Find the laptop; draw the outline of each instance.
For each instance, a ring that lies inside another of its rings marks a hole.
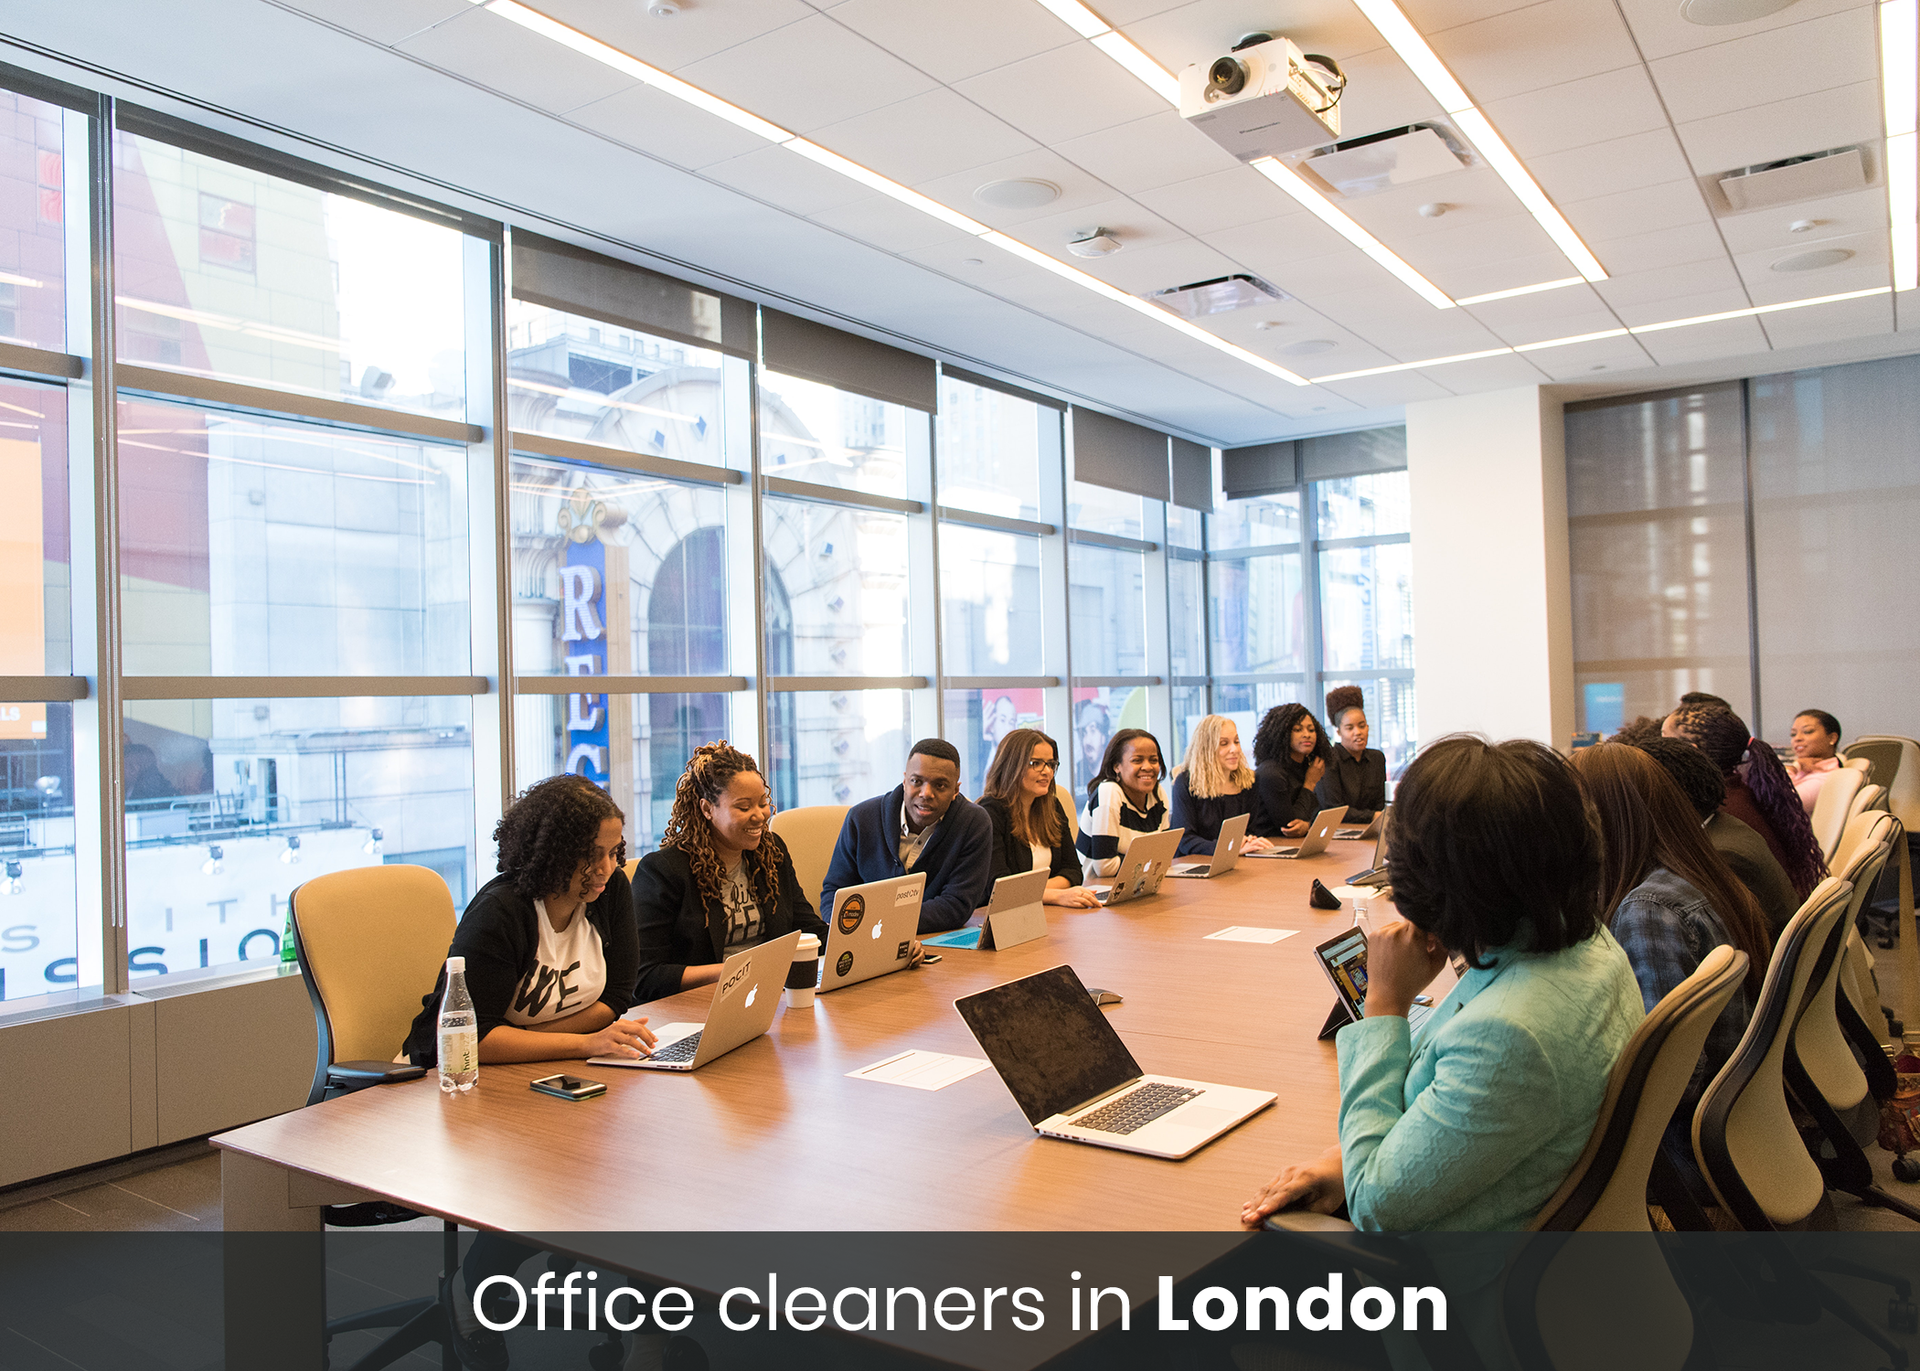
[[[955,1000],[956,1008],[1035,1130],[1047,1136],[1173,1159],[1185,1157],[1275,1100],[1273,1093],[1169,1077],[1145,1075],[1072,968],[1064,965]]]
[[[1209,861],[1178,862],[1170,866],[1167,875],[1175,877],[1204,878],[1224,874],[1234,868],[1240,858],[1251,814],[1241,814],[1228,819],[1222,823],[1216,841],[1214,853]]]
[[[1308,858],[1319,855],[1325,848],[1346,811],[1346,805],[1320,811],[1312,823],[1308,832],[1298,845],[1293,847],[1277,847],[1258,852],[1245,854],[1251,857],[1294,859]]]
[[[1172,862],[1184,832],[1183,827],[1134,836],[1122,860],[1121,865],[1102,897],[1103,903],[1110,906],[1156,893]]]
[[[1350,885],[1363,885],[1378,888],[1385,887],[1389,881],[1388,870],[1389,837],[1387,827],[1383,824],[1376,840],[1376,847],[1371,866],[1367,869],[1348,877],[1346,883]]]
[[[989,903],[980,913],[983,917],[980,924],[924,938],[923,945],[992,950],[1009,948],[1046,935],[1047,926],[1043,900],[1050,873],[1046,868],[1004,876],[996,880]]]
[[[922,872],[836,890],[825,949],[819,994],[841,989],[911,966],[911,946],[918,934],[919,915],[927,874]]]
[[[1363,1018],[1367,976],[1367,939],[1365,930],[1354,926],[1315,946],[1315,956],[1336,992],[1336,1003],[1318,1036],[1323,1040],[1333,1036],[1339,1028]],[[1410,1031],[1417,1032],[1433,1011],[1433,1004],[1415,1002],[1407,1016]]]
[[[588,1064],[651,1070],[694,1071],[767,1032],[773,1020],[802,933],[798,930],[728,956],[721,973],[705,1023],[670,1023],[657,1030],[657,1041],[651,1056],[641,1058],[589,1057]],[[639,1017],[637,1008],[624,1017]]]
[[[1339,829],[1333,837],[1340,840],[1360,840],[1377,839],[1384,830],[1387,812],[1387,808],[1383,806],[1380,810],[1376,811],[1371,822],[1363,828],[1350,827]]]

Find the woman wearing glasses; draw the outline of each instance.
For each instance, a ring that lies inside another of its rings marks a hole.
[[[1034,728],[1013,729],[1001,739],[984,781],[981,805],[993,824],[992,878],[1045,868],[1051,873],[1044,895],[1044,903],[1076,908],[1096,908],[1099,897],[1082,886],[1082,872],[1068,818],[1055,795],[1055,778],[1060,762],[1055,740]]]

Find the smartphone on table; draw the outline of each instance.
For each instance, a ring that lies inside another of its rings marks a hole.
[[[529,1085],[532,1090],[570,1100],[581,1100],[605,1094],[608,1087],[603,1083],[563,1074],[534,1079]]]

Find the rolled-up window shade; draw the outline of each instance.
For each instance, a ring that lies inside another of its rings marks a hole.
[[[1245,498],[1276,493],[1296,488],[1300,482],[1298,456],[1299,442],[1282,441],[1222,451],[1223,490],[1229,499]]]
[[[1212,457],[1211,448],[1174,437],[1171,441],[1171,483],[1173,503],[1190,509],[1209,510],[1213,507]]]
[[[1407,466],[1406,431],[1403,426],[1312,437],[1300,440],[1302,479],[1309,481],[1363,475],[1376,472],[1405,470]]]
[[[1162,501],[1169,499],[1168,436],[1107,415],[1075,406],[1072,410],[1073,432],[1073,479]]]
[[[937,412],[937,375],[934,360],[772,309],[762,310],[761,328],[764,365],[773,370],[875,399],[930,413]]]
[[[752,302],[710,291],[640,267],[527,233],[515,232],[513,239],[513,293],[516,298],[692,344],[751,358],[755,352],[755,307]]]

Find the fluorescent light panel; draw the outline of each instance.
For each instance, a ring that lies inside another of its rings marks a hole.
[[[1296,173],[1273,157],[1262,157],[1249,164],[1256,170],[1437,308],[1452,308],[1455,302],[1365,229],[1315,191]]]
[[[1536,284],[1456,299],[1455,303],[1461,306],[1467,306],[1523,296],[1583,284],[1586,280],[1581,275]]]
[[[1885,124],[1887,136],[1886,152],[1893,290],[1910,291],[1920,285],[1920,146],[1916,146],[1916,105],[1920,100],[1920,9],[1915,0],[1883,0],[1879,7],[1880,40]]]
[[[1460,128],[1587,281],[1607,280],[1607,273],[1544,192],[1393,0],[1354,0],[1358,7]],[[1912,3],[1912,0],[1892,0],[1896,3]]]

